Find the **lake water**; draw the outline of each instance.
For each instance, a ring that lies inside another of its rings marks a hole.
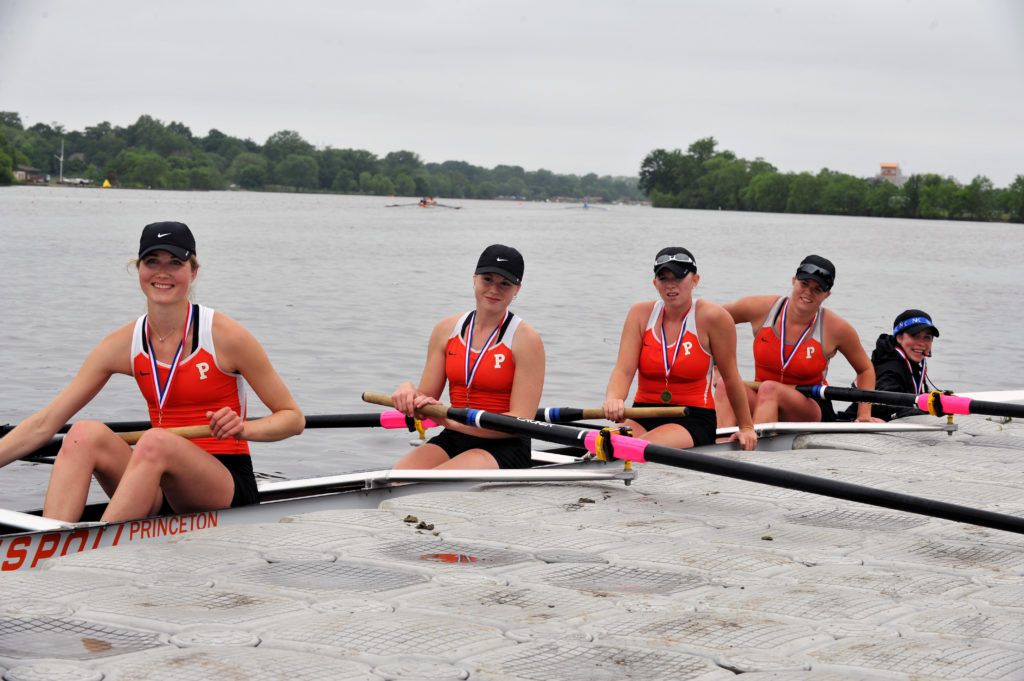
[[[542,334],[548,358],[543,406],[600,407],[625,314],[633,302],[653,298],[651,261],[664,245],[684,245],[696,255],[702,279],[696,293],[718,303],[753,294],[788,293],[795,267],[806,254],[819,253],[837,264],[837,283],[826,305],[853,323],[868,351],[899,311],[914,306],[930,312],[941,331],[928,372],[939,387],[960,391],[1022,388],[1015,360],[1024,354],[1022,323],[1016,314],[1024,239],[1020,225],[674,210],[619,206],[588,210],[557,204],[444,200],[463,209],[384,206],[416,200],[385,197],[30,187],[0,188],[0,243],[5,310],[0,326],[0,423],[16,423],[41,408],[65,386],[98,340],[146,310],[133,268],[129,269],[143,224],[159,220],[181,220],[194,231],[201,264],[196,299],[237,319],[256,335],[307,414],[373,412],[381,409],[361,402],[363,391],[390,393],[399,382],[419,379],[430,329],[441,317],[472,309],[472,271],[481,249],[496,241],[518,247],[526,261],[524,285],[513,308]],[[389,466],[407,449],[407,431],[361,430],[312,430],[285,442],[252,445],[255,468],[265,476],[302,477]],[[0,505],[15,508],[41,506],[49,467],[18,462],[0,472]],[[118,375],[80,415],[103,420],[146,419],[145,405],[132,379]],[[752,378],[750,327],[740,327],[739,362],[745,378]],[[829,383],[848,386],[855,372],[839,356],[831,364]],[[267,413],[252,396],[250,416]]]

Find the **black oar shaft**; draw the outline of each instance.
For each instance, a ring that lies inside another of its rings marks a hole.
[[[866,390],[828,386],[795,386],[798,391],[808,396],[854,402],[867,402],[897,406],[907,406],[914,407],[937,414],[972,414],[1007,417],[1024,417],[1024,405],[1000,402],[977,400],[966,397],[936,393],[919,395],[886,391]],[[928,404],[934,399],[934,405]]]
[[[657,445],[614,434],[611,438],[615,457],[657,463],[840,499],[1024,534],[1024,518],[1017,517],[914,496],[709,455]],[[474,426],[522,434],[570,446],[583,446],[591,452],[595,437],[592,431],[586,431],[569,426],[544,423],[471,409],[447,408],[440,405],[430,405],[422,410],[433,418],[444,417]],[[364,392],[364,400],[372,402],[384,396]]]

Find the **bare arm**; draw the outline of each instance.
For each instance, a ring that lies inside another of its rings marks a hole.
[[[779,296],[767,295],[748,296],[720,306],[732,317],[734,324],[750,323],[752,328],[756,330],[763,324],[768,313]]]
[[[522,418],[531,419],[535,417],[542,395],[546,364],[545,350],[539,334],[528,324],[521,322],[513,341],[512,351],[515,364],[515,372],[508,414]]]
[[[301,410],[282,379],[272,365],[265,351],[252,334],[240,324],[220,312],[216,312],[213,321],[214,341],[218,348],[218,359],[225,371],[239,372],[270,412],[269,416],[253,421],[244,421],[226,406],[210,411],[211,429],[216,437],[223,439],[233,437],[243,440],[268,442],[281,440],[303,432],[305,420]]]
[[[130,349],[132,323],[109,335],[90,352],[76,376],[60,394],[40,411],[26,419],[0,440],[0,467],[31,453],[49,441],[64,424],[95,397],[114,373],[131,374]]]
[[[858,388],[865,390],[875,390],[875,371],[869,357],[863,347],[856,331],[849,323],[835,315],[830,315],[835,321],[835,337],[837,341],[837,350],[842,354],[857,373],[855,381]],[[860,402],[857,409],[857,421],[881,421],[871,416],[871,404],[866,402]]]
[[[643,302],[632,305],[623,326],[616,363],[612,371],[606,390],[606,398],[603,406],[606,418],[614,422],[620,422],[624,419],[625,401],[637,371],[645,323],[649,317],[654,304],[653,302]]]
[[[707,330],[709,347],[725,387],[728,399],[736,418],[739,429],[736,437],[740,442],[742,449],[749,451],[755,448],[757,439],[747,398],[747,392],[736,363],[736,346],[737,342],[735,325],[731,316],[724,308],[708,301],[701,300],[697,311],[699,327]]]

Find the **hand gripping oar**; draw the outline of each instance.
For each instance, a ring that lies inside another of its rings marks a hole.
[[[598,455],[639,462],[646,461],[872,505],[1017,533],[1024,534],[1024,518],[818,477],[654,444],[641,439],[587,430],[565,425],[545,423],[473,409],[452,408],[441,405],[427,405],[419,410],[434,419],[445,417],[472,426],[525,435],[565,445],[583,448]],[[368,402],[390,406],[390,396],[364,392],[363,399]]]
[[[951,414],[971,414],[1010,417],[1024,417],[1024,405],[980,400],[934,391],[918,395],[906,393],[855,389],[817,385],[813,386],[795,386],[798,391],[808,396],[823,399],[833,399],[852,402],[867,402],[886,405],[915,407],[936,417]]]

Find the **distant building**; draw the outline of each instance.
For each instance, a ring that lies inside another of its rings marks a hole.
[[[25,182],[41,183],[45,181],[45,173],[39,169],[26,165],[18,164],[14,170],[14,175],[16,181]]]
[[[876,178],[890,182],[900,188],[909,178],[903,175],[901,171],[898,163],[886,163],[884,162],[880,164],[880,171]]]

